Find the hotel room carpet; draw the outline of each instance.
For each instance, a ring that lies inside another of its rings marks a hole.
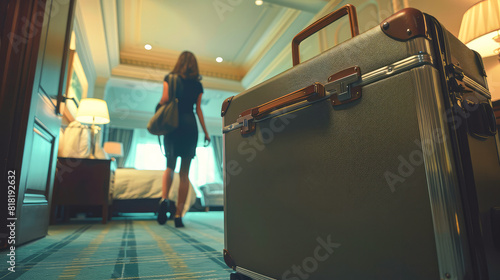
[[[163,225],[158,225],[155,216],[127,216],[115,218],[106,225],[99,223],[99,219],[91,220],[72,220],[67,224],[50,226],[46,237],[16,248],[16,265],[14,273],[8,271],[8,251],[0,251],[0,279],[145,279],[229,279],[230,269],[225,265],[222,255],[224,241],[223,224],[223,212],[189,212],[183,220],[186,227],[178,229],[174,227],[172,220]]]

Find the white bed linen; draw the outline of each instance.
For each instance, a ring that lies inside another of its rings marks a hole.
[[[161,198],[162,192],[162,177],[164,171],[158,170],[139,170],[131,168],[117,168],[115,175],[115,183],[112,191],[114,200],[134,199],[157,198]],[[175,172],[172,186],[169,192],[169,199],[177,202],[177,197],[179,185],[179,174]],[[196,193],[190,182],[189,187],[188,196],[185,205],[185,212],[196,202]]]

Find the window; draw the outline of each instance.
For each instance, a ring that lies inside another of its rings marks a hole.
[[[144,129],[135,129],[131,149],[125,166],[146,170],[164,170],[166,167],[166,160],[161,149],[158,141],[158,137],[150,134]],[[207,147],[196,147],[196,155],[191,162],[189,178],[198,195],[198,196],[202,196],[198,189],[201,186],[208,183],[222,182],[222,179],[217,169],[217,164],[213,148],[211,145]],[[179,172],[180,168],[180,158],[178,158],[175,172]],[[205,135],[201,134],[198,139],[203,140]]]
[[[191,182],[194,186],[201,186],[208,183],[221,182],[216,169],[216,161],[213,149],[211,145],[207,147],[196,147],[196,157],[192,160],[191,165],[189,177]]]
[[[164,170],[166,166],[166,160],[165,156],[160,153],[159,147],[159,143],[153,144],[148,143],[146,144],[136,144],[135,150],[136,156],[135,154],[135,159],[133,167],[137,169],[150,170]]]

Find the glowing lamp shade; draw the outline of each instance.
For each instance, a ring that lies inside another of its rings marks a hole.
[[[476,4],[466,11],[463,17],[458,38],[470,48],[478,52],[483,57],[498,55],[500,44],[500,0],[486,0]]]
[[[91,98],[87,98],[81,100],[76,116],[76,120],[82,123],[99,124],[106,124],[110,122],[107,104],[105,100]]]
[[[123,155],[123,147],[122,143],[118,142],[105,142],[103,148],[105,152],[111,156],[116,157],[122,157]]]

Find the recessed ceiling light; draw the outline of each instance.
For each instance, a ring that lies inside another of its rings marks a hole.
[[[220,63],[223,61],[223,58],[221,57],[217,57],[216,60],[219,64]]]
[[[144,46],[146,50],[151,50],[152,48],[153,47],[149,44],[147,44]]]
[[[256,0],[255,3],[255,4],[259,6],[263,4],[263,1],[261,0]]]

